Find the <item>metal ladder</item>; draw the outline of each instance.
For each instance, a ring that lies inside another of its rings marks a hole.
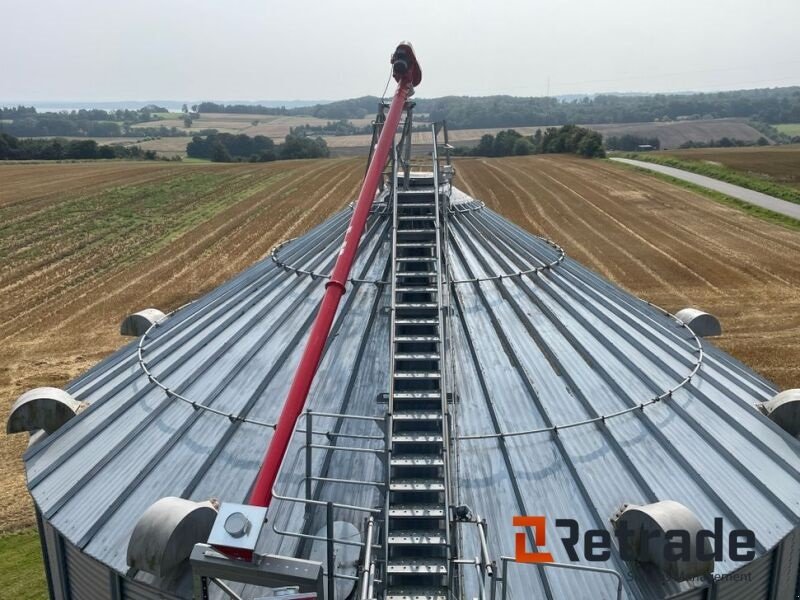
[[[447,399],[445,381],[442,264],[438,171],[435,152],[432,173],[414,173],[401,179],[394,169],[392,269],[391,351],[392,367],[389,398],[389,477],[386,502],[385,551],[385,600],[447,600],[450,575],[449,477]]]

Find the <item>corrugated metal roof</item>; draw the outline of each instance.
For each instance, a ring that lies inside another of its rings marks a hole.
[[[583,529],[610,529],[610,517],[625,503],[643,504],[668,499],[687,505],[708,528],[717,516],[725,518],[725,530],[746,527],[755,530],[760,557],[797,526],[800,504],[798,443],[753,408],[776,393],[774,386],[707,342],[701,342],[669,315],[628,294],[565,256],[557,246],[531,235],[458,191],[450,218],[449,261],[453,305],[449,340],[451,368],[455,372],[458,484],[460,499],[488,521],[492,556],[514,555],[513,515],[536,514],[577,519]],[[147,370],[168,392],[149,380],[138,359],[139,342],[127,346],[70,384],[66,390],[91,406],[25,455],[30,490],[45,519],[78,547],[124,574],[126,544],[139,517],[149,505],[165,495],[244,502],[258,469],[279,412],[316,308],[351,214],[345,210],[208,295],[176,312],[144,338],[142,358]],[[386,408],[376,399],[389,385],[388,277],[390,253],[389,219],[378,211],[371,216],[346,295],[309,399],[313,410],[381,416]],[[611,597],[615,584],[608,576],[511,565],[512,597],[583,597],[587,589]],[[623,573],[628,597],[658,598],[690,587],[667,581],[656,572],[625,564],[615,552],[605,566]],[[326,465],[326,476],[380,480],[383,468],[376,457],[361,455]],[[376,488],[331,485],[325,498],[366,506],[380,505]],[[377,423],[326,420],[313,428],[376,437],[383,435]],[[301,528],[303,508],[283,503],[270,519],[277,528]],[[297,548],[296,541],[265,530],[259,548],[291,555]],[[282,486],[296,482],[300,466],[286,463]],[[717,564],[715,574],[725,574],[741,566],[727,559]],[[557,543],[547,545],[557,561],[568,559]],[[464,554],[477,554],[467,539]],[[356,439],[348,444],[375,444]],[[357,525],[363,515],[350,515]]]

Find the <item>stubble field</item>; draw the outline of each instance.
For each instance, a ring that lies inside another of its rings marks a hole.
[[[119,321],[128,313],[151,306],[167,311],[214,288],[269,252],[277,242],[297,235],[333,214],[354,197],[363,172],[361,161],[326,160],[234,165],[188,165],[141,162],[0,165],[0,334],[0,423],[5,424],[10,406],[22,391],[45,385],[61,386],[129,340],[119,335]],[[24,435],[0,436],[0,534],[32,525],[33,511],[25,486],[20,457],[27,443]]]
[[[150,305],[167,311],[212,289],[264,255],[279,241],[298,235],[354,199],[363,171],[362,160],[325,160],[232,165],[198,165],[127,162],[21,165],[0,165],[0,400],[0,422],[4,423],[11,403],[23,390],[44,385],[61,386],[125,342],[117,332],[123,315]],[[783,387],[796,386],[800,369],[800,294],[800,234],[757,219],[665,182],[611,163],[560,156],[457,160],[457,185],[532,232],[552,238],[572,256],[628,290],[673,311],[695,305],[720,316],[726,333],[715,342]],[[26,443],[24,436],[4,437],[0,437],[0,532],[26,528],[34,522],[20,459]]]

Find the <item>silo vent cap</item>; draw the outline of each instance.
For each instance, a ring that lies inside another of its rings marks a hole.
[[[148,308],[129,315],[122,321],[120,328],[120,334],[124,336],[131,336],[138,337],[145,334],[152,325],[165,319],[166,315],[160,310],[153,308]]]
[[[49,434],[55,431],[84,408],[86,404],[77,400],[64,390],[52,387],[40,387],[28,391],[21,395],[12,406],[7,422],[7,433],[34,432],[41,430]]]
[[[127,562],[129,566],[162,578],[169,575],[188,559],[195,544],[207,541],[217,515],[217,509],[214,501],[198,502],[176,497],[165,497],[155,502],[142,514],[131,535],[127,550]]]
[[[677,502],[667,500],[641,506],[633,504],[624,505],[611,519],[620,541],[620,553],[625,559],[654,564],[664,573],[674,580],[681,581],[710,574],[714,569],[714,560],[701,560],[697,555],[696,543],[691,543],[689,560],[666,560],[665,555],[665,546],[668,541],[667,533],[676,531],[687,532],[690,540],[698,540],[698,534],[703,528],[699,520],[689,508]],[[713,556],[710,542],[706,537],[704,541],[704,554]],[[622,528],[629,533],[623,536],[619,533]]]
[[[722,335],[722,330],[720,322],[716,317],[708,313],[695,308],[684,308],[678,312],[675,316],[692,330],[698,337],[710,337]]]
[[[791,435],[795,437],[800,433],[800,389],[789,389],[778,394],[770,400],[759,405],[759,409],[774,422]]]

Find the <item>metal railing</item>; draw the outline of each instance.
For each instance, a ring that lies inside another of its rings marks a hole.
[[[295,473],[300,459],[304,458],[304,476],[293,484],[293,491],[279,489],[279,481],[272,488],[273,497],[276,501],[302,505],[306,508],[306,525],[310,520],[312,511],[318,507],[325,507],[325,535],[315,535],[301,531],[280,528],[275,520],[271,520],[271,529],[275,534],[309,542],[322,542],[326,544],[326,564],[323,572],[327,579],[328,598],[335,599],[335,583],[337,579],[351,581],[357,584],[362,581],[362,574],[354,575],[335,572],[335,546],[347,546],[361,548],[365,555],[373,556],[375,550],[381,550],[382,546],[374,543],[374,518],[382,514],[383,509],[314,498],[315,487],[328,483],[363,486],[372,486],[384,490],[387,481],[369,481],[320,476],[313,473],[314,451],[361,453],[377,455],[382,463],[388,462],[384,435],[369,435],[327,432],[314,429],[315,419],[321,418],[376,422],[379,426],[386,422],[386,418],[361,415],[350,415],[306,410],[298,420],[293,436],[304,433],[304,442],[298,447],[284,472]],[[366,513],[367,517],[365,522],[366,536],[365,542],[337,538],[334,529],[334,512],[337,509]],[[382,446],[377,448],[335,445],[337,439],[351,439],[367,441],[383,441]],[[374,588],[375,583],[383,583],[375,575],[375,567],[367,569],[369,587]],[[323,436],[331,440],[331,444],[315,442],[314,435]],[[302,421],[305,427],[299,426]]]

